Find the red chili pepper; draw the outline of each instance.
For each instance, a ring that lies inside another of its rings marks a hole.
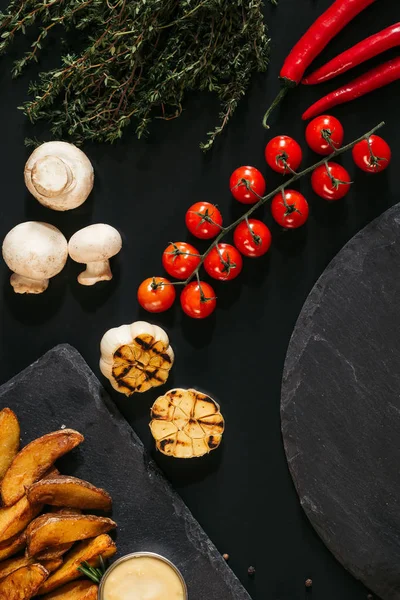
[[[353,19],[363,10],[376,0],[335,0],[331,6],[318,18],[293,48],[285,61],[279,76],[283,81],[283,87],[275,100],[264,116],[263,121],[264,127],[268,128],[267,123],[268,118],[272,111],[284,97],[289,89],[299,84],[307,68],[333,38]]]
[[[376,56],[387,50],[400,45],[400,22],[371,36],[342,53],[302,80],[302,84],[312,85],[327,81]]]
[[[372,91],[380,88],[400,79],[400,56],[387,62],[369,71],[348,84],[327,95],[312,105],[302,116],[303,120],[307,120],[325,112],[336,105],[342,104],[362,96]]]

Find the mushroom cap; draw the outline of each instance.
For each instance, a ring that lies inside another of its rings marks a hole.
[[[47,223],[30,221],[22,223],[13,228],[6,236],[3,242],[2,251],[5,262],[12,271],[22,276],[34,279],[40,279],[53,277],[61,271],[65,265],[68,255],[68,246],[66,238],[57,228]]]
[[[24,177],[27,188],[38,201],[45,206],[54,210],[63,211],[76,208],[85,202],[93,187],[94,178],[93,167],[87,156],[78,148],[72,144],[60,141],[47,142],[36,148],[29,158],[25,166]]]
[[[113,227],[107,224],[100,223],[91,225],[80,230],[73,235],[69,241],[68,248],[69,253],[72,259],[79,263],[88,263],[107,260],[117,254],[122,249],[122,239],[120,233]]]

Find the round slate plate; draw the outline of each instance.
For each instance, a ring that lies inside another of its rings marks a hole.
[[[314,287],[303,308],[291,339],[284,370],[281,405],[282,432],[289,467],[303,507],[311,522],[327,546],[344,566],[384,600],[400,600],[400,205],[396,205],[354,237],[333,260]]]

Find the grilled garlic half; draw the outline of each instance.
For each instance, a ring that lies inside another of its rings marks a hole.
[[[130,396],[136,392],[142,393],[150,389],[164,384],[167,380],[174,361],[174,353],[170,345],[168,336],[162,328],[143,321],[138,321],[128,325],[124,325],[108,330],[102,338],[100,348],[101,352],[100,369],[103,375],[108,378],[114,389],[123,394]]]

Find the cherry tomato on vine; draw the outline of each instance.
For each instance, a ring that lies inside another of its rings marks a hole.
[[[231,175],[229,184],[231,192],[235,199],[244,204],[253,204],[259,201],[259,196],[263,196],[266,188],[266,183],[264,178],[260,171],[254,167],[250,166],[243,166],[236,169]],[[251,188],[249,190],[247,186]]]
[[[163,312],[169,309],[174,302],[176,296],[175,287],[170,284],[169,280],[163,277],[150,277],[141,283],[138,289],[137,295],[139,304],[146,310],[153,313]]]
[[[265,157],[269,166],[276,172],[286,174],[297,170],[301,163],[302,159],[302,151],[300,145],[291,137],[285,135],[281,135],[275,137],[269,141],[265,149]]]
[[[188,284],[183,290],[181,294],[180,300],[183,311],[191,318],[200,319],[208,317],[215,309],[216,305],[216,299],[214,290],[208,283],[195,281]]]
[[[321,115],[312,120],[308,125],[305,133],[307,143],[312,150],[318,154],[323,155],[329,155],[336,149],[340,148],[342,145],[344,137],[344,131],[343,127],[338,119],[332,116],[326,115]]]
[[[236,247],[244,256],[251,257],[259,257],[265,254],[269,250],[271,243],[271,234],[269,229],[262,221],[254,219],[248,219],[248,222],[244,221],[235,228],[234,235],[234,242]]]
[[[300,227],[307,221],[309,213],[309,209],[307,201],[302,194],[295,190],[286,190],[282,193],[278,193],[272,200],[271,207],[272,216],[279,225],[285,228],[292,229]]]
[[[227,281],[236,278],[242,270],[243,262],[242,258],[238,250],[232,245],[224,243],[220,243],[209,252],[204,261],[204,267],[209,276],[221,281]]]
[[[341,199],[349,192],[351,183],[349,174],[344,167],[334,162],[330,162],[317,168],[312,172],[311,183],[312,187],[315,193],[326,200],[333,201]]]
[[[191,245],[185,242],[177,242],[175,243],[171,243],[164,251],[162,257],[162,263],[164,268],[171,277],[186,280],[193,272],[199,264],[201,259],[198,250]]]
[[[355,145],[352,150],[353,160],[358,167],[364,171],[373,173],[377,173],[383,171],[388,167],[391,161],[391,151],[390,147],[384,139],[376,135],[371,135],[368,139],[363,140]]]
[[[186,213],[185,220],[186,225],[191,234],[200,239],[210,239],[216,236],[221,230],[223,220],[220,212],[217,207],[208,202],[197,202],[190,207]]]

